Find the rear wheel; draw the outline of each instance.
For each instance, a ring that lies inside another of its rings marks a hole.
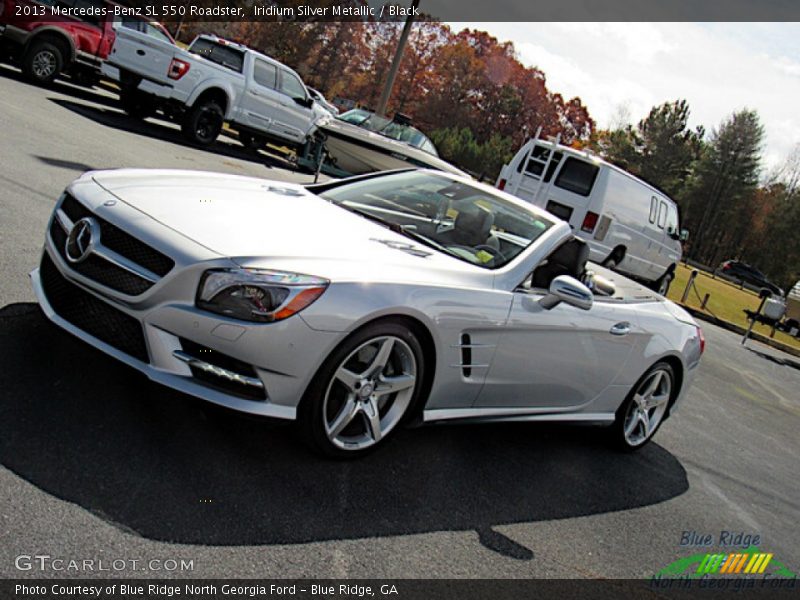
[[[122,89],[120,93],[120,103],[126,114],[135,119],[145,119],[153,115],[155,111],[153,107],[152,100],[145,94],[135,89]]]
[[[32,44],[23,57],[22,66],[22,70],[25,76],[32,81],[40,85],[46,85],[51,83],[61,72],[64,66],[64,57],[60,48],[54,44],[44,41],[32,42]]]
[[[260,136],[252,134],[248,132],[239,132],[238,137],[241,144],[249,150],[256,152],[262,149],[266,144],[266,140]]]
[[[71,78],[74,83],[83,87],[92,88],[100,83],[100,75],[96,72],[92,70],[84,68],[72,73]]]
[[[224,120],[224,111],[214,100],[199,101],[187,114],[182,125],[182,131],[184,135],[189,141],[202,145],[210,145],[215,141],[221,132]]]
[[[654,291],[663,296],[666,296],[668,292],[675,275],[673,269],[668,269],[659,279],[655,281],[653,287]]]
[[[301,403],[299,419],[305,437],[316,449],[329,456],[341,458],[357,457],[372,450],[384,441],[403,420],[418,398],[423,380],[423,352],[419,341],[407,327],[395,322],[383,322],[368,326],[355,334],[334,351],[320,369]]]
[[[627,451],[637,450],[650,441],[660,426],[666,414],[673,391],[675,378],[673,368],[666,362],[658,362],[636,384],[617,412],[615,422],[611,428],[612,441],[618,447]]]
[[[602,266],[612,270],[616,268],[622,261],[624,257],[625,250],[621,248],[617,248],[603,261]]]

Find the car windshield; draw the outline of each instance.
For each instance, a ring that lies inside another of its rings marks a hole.
[[[360,125],[371,116],[371,113],[362,109],[352,109],[341,114],[336,117],[339,120],[356,125]]]
[[[361,109],[354,109],[336,117],[342,120],[412,146],[433,155],[439,156],[435,146],[427,136],[413,126],[392,120]]]
[[[507,264],[552,226],[552,221],[512,201],[444,175],[421,171],[389,174],[361,181],[345,182],[321,193],[322,197],[352,211],[385,223],[396,231],[464,261],[489,269],[499,268]]]

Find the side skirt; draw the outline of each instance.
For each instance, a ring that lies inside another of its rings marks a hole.
[[[423,422],[427,423],[447,421],[486,422],[566,422],[596,424],[612,424],[615,419],[615,413],[555,413],[537,414],[528,409],[499,409],[495,408],[481,409],[471,408],[469,409],[443,409],[427,410],[423,412]]]

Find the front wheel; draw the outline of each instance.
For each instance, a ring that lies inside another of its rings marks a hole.
[[[189,141],[206,146],[212,144],[217,138],[222,130],[224,119],[223,109],[213,100],[198,102],[187,114],[182,125],[182,131],[184,135]]]
[[[611,428],[611,440],[618,448],[628,451],[638,450],[650,441],[660,426],[666,414],[673,391],[675,378],[673,368],[666,362],[658,362],[636,384],[617,412],[615,422]]]
[[[299,421],[305,437],[316,449],[329,456],[339,458],[354,458],[367,453],[386,440],[415,404],[419,396],[423,378],[423,351],[417,338],[408,328],[397,322],[384,322],[368,326],[352,336],[336,349],[321,367],[301,403]]]

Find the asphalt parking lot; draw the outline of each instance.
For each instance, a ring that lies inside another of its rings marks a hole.
[[[47,91],[23,83],[14,69],[0,66],[0,454],[0,577],[65,576],[62,572],[16,569],[17,556],[43,554],[66,559],[123,559],[130,566],[99,576],[272,577],[646,577],[695,550],[678,546],[684,530],[717,536],[721,530],[760,535],[763,549],[800,574],[800,371],[777,352],[752,343],[744,349],[735,335],[706,324],[707,350],[695,384],[676,416],[665,424],[652,444],[637,454],[621,455],[605,447],[599,431],[585,428],[524,425],[438,426],[402,431],[390,446],[358,462],[339,463],[318,459],[296,439],[291,428],[209,409],[201,402],[151,384],[140,375],[55,329],[39,314],[26,274],[37,265],[48,214],[64,186],[84,170],[119,167],[159,167],[205,169],[296,181],[309,179],[223,138],[211,151],[185,146],[176,128],[152,121],[139,125],[121,114],[110,94],[60,84]],[[194,561],[192,571],[168,572],[142,567],[153,560],[182,559]]]

